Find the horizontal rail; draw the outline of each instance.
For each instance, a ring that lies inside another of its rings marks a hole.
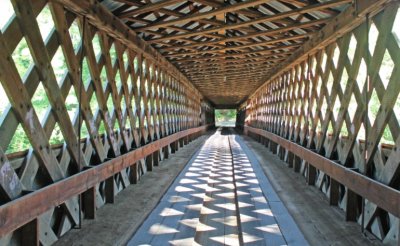
[[[379,182],[326,158],[310,150],[270,132],[261,129],[245,126],[244,129],[245,134],[250,132],[264,137],[286,149],[307,162],[314,167],[325,173],[335,180],[354,192],[375,204],[379,207],[399,218],[400,218],[400,191],[399,191]]]
[[[193,128],[176,133],[153,142],[134,150],[86,170],[67,178],[26,195],[22,197],[0,206],[0,237],[13,231],[33,220],[53,207],[58,206],[75,196],[84,192],[110,177],[131,166],[142,159],[156,151],[180,139],[193,134],[205,131],[209,126],[200,126],[202,127]]]

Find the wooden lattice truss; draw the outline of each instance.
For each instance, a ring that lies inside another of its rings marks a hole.
[[[183,130],[196,127],[212,120],[212,108],[182,74],[168,67],[166,61],[156,57],[157,52],[145,47],[137,48],[138,43],[133,43],[122,35],[118,39],[101,29],[93,19],[86,19],[66,10],[59,2],[42,0],[29,1],[21,0],[11,0],[14,14],[0,32],[0,74],[1,88],[9,102],[1,116],[0,123],[0,204],[4,204],[56,182],[151,142]],[[42,245],[50,245],[71,228],[79,223],[79,209],[77,195],[61,204],[52,208],[38,218],[39,236]],[[135,182],[147,169],[144,159],[137,164],[94,186],[95,202],[96,207],[100,207],[106,202],[112,202],[114,195],[130,184]],[[21,229],[14,233],[9,233],[0,239],[0,245],[7,245],[12,242],[17,243],[22,239],[33,240],[35,230],[21,235]],[[26,72],[19,69],[15,52],[22,43],[27,44],[26,52],[30,63]],[[48,103],[44,114],[40,115],[38,109],[33,101],[40,88],[45,88],[43,93]],[[9,151],[13,137],[25,135],[31,147]],[[46,33],[41,30],[37,20],[45,10],[49,13],[52,24],[50,32]],[[55,56],[61,56],[66,65],[60,77],[55,71],[56,67],[52,61]],[[154,156],[154,163],[167,156],[171,149],[157,152]],[[52,145],[52,136],[60,131],[64,142]],[[75,104],[70,102],[70,98],[75,99]],[[72,28],[76,30],[72,39]],[[85,74],[81,84],[81,74]],[[78,138],[81,132],[80,145]]]
[[[236,106],[264,82],[264,78],[271,68],[283,61],[295,50],[299,48],[309,36],[316,32],[345,8],[352,1],[348,0],[311,1],[297,0],[252,0],[248,1],[220,0],[195,0],[187,1],[165,0],[152,2],[148,1],[105,0],[101,2],[145,40],[156,48],[185,74],[201,92],[205,96],[217,105]]]
[[[239,119],[251,126],[271,132],[297,143],[343,165],[382,183],[396,190],[400,190],[400,164],[399,160],[400,130],[399,122],[400,112],[400,26],[400,18],[399,3],[392,3],[387,6],[384,11],[334,42],[320,48],[316,53],[312,53],[298,63],[283,71],[258,90],[242,108]],[[301,172],[313,184],[323,191],[330,199],[331,204],[339,206],[346,211],[346,218],[357,221],[386,243],[397,244],[399,235],[399,219],[365,199],[364,219],[362,215],[362,199],[356,196],[348,189],[320,171],[310,177],[307,163],[295,160],[287,150],[282,156],[290,164],[295,163],[295,170]],[[394,200],[393,205],[399,207],[398,201]]]

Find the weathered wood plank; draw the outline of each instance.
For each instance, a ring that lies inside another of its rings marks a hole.
[[[137,162],[155,151],[164,147],[187,135],[193,134],[199,132],[203,132],[208,126],[202,126],[195,128],[185,130],[163,138],[108,161],[100,165],[96,166],[43,188],[39,190],[12,201],[4,205],[0,206],[0,216],[5,219],[0,222],[0,236],[4,235],[18,228],[24,224],[34,219],[52,207],[60,205],[72,197],[82,193],[93,187],[100,182],[105,180],[115,174]]]
[[[380,207],[393,214],[400,217],[400,209],[398,205],[400,202],[400,192],[352,170],[347,168],[309,150],[272,133],[247,126],[245,126],[245,131],[254,133],[265,137],[291,151],[307,162],[311,165],[320,170],[347,187],[354,192],[376,204]]]

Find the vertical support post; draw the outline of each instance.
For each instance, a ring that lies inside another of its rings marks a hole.
[[[130,168],[131,168],[130,173],[130,182],[134,184],[137,184],[138,182],[138,163],[133,164]]]
[[[307,169],[307,184],[310,185],[315,185],[316,176],[317,172],[316,173],[316,168],[309,163],[307,163],[308,168]]]
[[[176,146],[177,148],[176,143],[177,142],[173,142],[170,144],[171,148],[171,153],[175,153],[177,151]]]
[[[179,141],[179,146],[181,149],[184,145],[184,140],[185,139],[181,138],[177,141]]]
[[[270,141],[270,151],[274,154],[278,153],[277,152],[277,144],[274,142]]]
[[[22,227],[21,228],[21,245],[32,246],[39,246],[39,223],[38,219],[35,219],[30,222],[29,222]]]
[[[301,163],[302,161],[300,157],[296,156],[295,155],[294,162],[294,170],[295,172],[299,172],[301,167]]]
[[[153,154],[148,155],[145,159],[146,161],[147,172],[148,171],[153,171]]]
[[[270,143],[270,141],[266,138],[265,144],[264,142],[265,147],[268,147]]]
[[[293,153],[289,151],[288,153],[288,157],[287,164],[288,162],[288,167],[291,168],[293,167],[294,155]]]
[[[281,146],[279,146],[279,156],[281,160],[284,160],[285,156],[285,152],[286,150]]]
[[[111,176],[105,180],[105,202],[108,203],[114,203],[114,197],[115,193],[114,188],[114,176]]]
[[[153,153],[153,158],[152,156],[153,160],[153,164],[154,166],[158,166],[159,164],[160,157],[160,153],[158,150]]]
[[[331,178],[330,179],[330,200],[329,198],[330,205],[338,205],[339,199],[339,183],[335,180]]]
[[[164,159],[168,159],[169,155],[169,145],[165,146],[163,149],[164,155]]]
[[[85,216],[85,218],[90,219],[95,219],[96,205],[96,191],[95,187],[92,187],[83,193],[82,194],[82,204]]]
[[[186,136],[184,139],[184,145],[190,144],[189,143],[189,136]]]
[[[346,210],[345,215],[346,221],[356,221],[357,211],[357,194],[352,191],[353,190],[347,189],[347,199]]]

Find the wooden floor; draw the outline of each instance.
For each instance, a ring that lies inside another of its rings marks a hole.
[[[234,134],[226,130],[216,132],[212,137],[210,137],[181,173],[163,197],[158,205],[130,240],[128,245],[243,245],[309,245],[264,174],[252,152],[245,145],[240,136]]]
[[[255,141],[251,138],[243,136],[244,149],[249,148],[254,155],[264,172],[267,176],[275,191],[290,213],[304,235],[309,244],[317,246],[324,245],[336,246],[337,245],[343,246],[366,245],[382,245],[381,241],[366,231],[362,232],[359,224],[355,222],[345,221],[345,212],[336,206],[330,206],[327,196],[316,187],[308,185],[305,178],[299,173],[288,167],[288,164],[280,159],[278,155],[273,154],[265,145]]]

